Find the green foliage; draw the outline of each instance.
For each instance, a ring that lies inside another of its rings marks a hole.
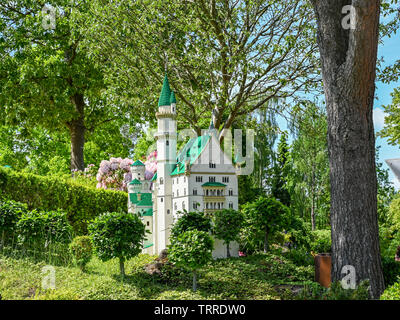
[[[72,228],[69,223],[65,212],[61,211],[46,211],[48,212],[34,210],[33,211],[24,213],[17,222],[17,231],[19,244],[26,248],[44,248],[53,243],[68,244],[72,241]]]
[[[299,266],[314,266],[314,259],[310,252],[308,251],[304,248],[299,248],[297,249],[292,249],[288,251],[285,255],[286,258],[290,260],[295,264]]]
[[[321,286],[317,283],[306,285],[297,298],[303,300],[369,300],[369,280],[365,280],[359,283],[355,289],[344,289],[340,281],[333,282],[329,288],[327,289]]]
[[[28,212],[27,207],[25,204],[13,201],[0,201],[0,237],[1,243],[0,241],[1,246],[6,245],[8,241],[13,235],[16,230],[18,220],[20,219],[22,215]]]
[[[329,164],[328,157],[327,134],[327,125],[326,112],[324,108],[318,106],[313,103],[308,102],[303,104],[293,106],[291,111],[292,115],[292,125],[295,138],[292,145],[286,178],[287,180],[287,185],[291,198],[291,210],[298,216],[307,221],[311,221],[312,228],[323,228],[329,225],[330,195]]]
[[[313,239],[310,246],[311,251],[315,252],[316,253],[330,253],[331,251],[331,230],[318,230],[312,231],[312,237]]]
[[[187,5],[178,0],[152,1],[136,1],[130,0],[105,3],[101,0],[91,1],[91,12],[85,17],[89,26],[82,27],[85,38],[99,62],[107,61],[105,77],[118,101],[117,106],[132,103],[133,97],[141,97],[140,104],[147,107],[138,109],[147,119],[154,113],[167,58],[174,71],[168,74],[179,103],[178,123],[189,124],[196,130],[207,126],[213,109],[217,111],[215,124],[218,130],[224,125],[228,130],[236,118],[243,118],[259,107],[265,107],[267,102],[277,96],[285,97],[304,87],[311,89],[320,83],[308,79],[318,77],[316,68],[318,64],[316,53],[315,29],[310,27],[310,23],[314,18],[311,7],[299,1],[250,2],[246,1],[203,3],[195,1]],[[212,57],[212,62],[208,61],[203,57]],[[263,87],[267,80],[269,89]],[[270,19],[258,19],[267,15]],[[272,96],[269,91],[278,93]]]
[[[191,271],[195,271],[209,263],[212,259],[213,241],[210,235],[206,232],[192,229],[184,232],[176,237],[171,239],[171,244],[168,250],[168,257],[171,262],[177,265],[185,268]]]
[[[386,287],[393,285],[396,281],[399,281],[400,273],[400,262],[396,261],[395,262],[394,256],[392,257],[382,257],[382,266],[385,283]]]
[[[126,210],[127,193],[93,188],[80,185],[71,179],[67,182],[57,177],[45,177],[27,173],[12,171],[14,170],[0,168],[0,197],[7,199],[23,202],[27,204],[29,209],[52,210],[60,209],[66,212],[69,221],[73,227],[75,232],[79,234],[85,234],[87,227],[87,221],[107,211],[119,211]]]
[[[400,300],[400,278],[397,282],[388,288],[384,291],[380,298],[380,300]]]
[[[80,267],[82,271],[84,270],[87,263],[91,260],[93,252],[93,249],[91,239],[89,236],[78,236],[73,239],[69,247],[72,254],[74,258],[76,265]]]
[[[282,132],[280,140],[278,146],[277,155],[277,159],[276,163],[274,167],[274,176],[272,180],[271,191],[271,195],[286,206],[290,206],[291,201],[287,186],[287,177],[289,166],[288,168],[289,156],[290,158],[289,146],[287,142],[287,132]]]
[[[128,213],[113,212],[111,213],[105,213],[96,218],[88,227],[89,233],[92,239],[96,254],[103,262],[117,257],[120,261],[121,271],[121,275],[124,275],[123,262],[138,255],[141,251],[143,246],[143,242],[146,238],[145,226],[137,215]]]
[[[245,220],[244,227],[241,236],[241,246],[245,251],[250,252],[260,250],[263,245],[266,252],[268,245],[268,237],[272,236],[276,232],[284,230],[290,224],[289,210],[285,205],[273,198],[259,197],[256,201],[244,205],[242,210]]]
[[[173,224],[171,231],[171,237],[174,238],[178,237],[181,234],[187,231],[191,230],[195,230],[207,232],[211,231],[211,219],[202,212],[190,212],[184,211],[181,215],[179,219]]]
[[[213,232],[217,239],[223,240],[226,245],[230,242],[238,240],[240,231],[243,225],[244,219],[242,213],[238,211],[231,209],[220,210],[215,212],[212,216],[213,226]]]

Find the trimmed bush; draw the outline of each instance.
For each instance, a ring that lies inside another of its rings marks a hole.
[[[225,209],[223,210],[217,211],[213,214],[212,219],[214,224],[213,228],[213,232],[217,239],[223,240],[226,246],[227,250],[227,257],[231,257],[230,252],[229,243],[233,241],[239,241],[239,234],[243,226],[244,218],[241,212],[231,209]]]
[[[91,260],[93,252],[93,249],[91,240],[89,236],[79,236],[74,238],[69,247],[72,254],[74,258],[74,260],[77,266],[83,271],[84,271],[86,264]]]
[[[14,236],[19,218],[24,214],[28,212],[27,207],[25,204],[13,201],[5,201],[0,203],[0,247],[4,247],[10,240]]]
[[[137,215],[128,213],[113,212],[111,213],[106,213],[96,218],[88,227],[89,232],[92,239],[96,254],[103,261],[107,261],[114,258],[118,258],[120,263],[120,273],[123,278],[125,275],[124,262],[129,259],[134,257],[141,253],[143,242],[146,237],[146,233],[145,226]]]
[[[191,230],[195,230],[207,232],[211,232],[211,219],[202,212],[190,212],[184,211],[180,218],[176,221],[171,230],[171,238],[175,238],[184,232]]]
[[[0,198],[11,200],[19,201],[27,204],[28,209],[38,209],[46,211],[61,209],[67,213],[67,217],[74,229],[76,233],[81,235],[86,233],[88,221],[94,218],[104,212],[126,211],[127,207],[128,196],[126,192],[98,189],[80,185],[71,181],[65,181],[56,177],[49,177],[14,171],[10,169],[0,168]]]
[[[52,244],[68,244],[71,242],[73,230],[68,221],[65,212],[59,211],[55,211],[41,212],[37,210],[32,211],[23,214],[17,223],[18,243],[26,248],[34,248],[40,250],[42,250]]]
[[[208,264],[212,260],[213,240],[207,232],[195,230],[189,230],[172,239],[168,251],[168,257],[170,261],[178,266],[188,269],[193,273],[193,291],[197,291],[197,273],[198,269]]]

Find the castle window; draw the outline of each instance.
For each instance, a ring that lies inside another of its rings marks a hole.
[[[167,210],[167,214],[170,214],[170,210],[168,208]]]
[[[215,182],[216,178],[214,177],[209,177],[209,182]]]
[[[184,188],[184,196],[186,196],[186,188]]]
[[[202,182],[203,180],[202,181],[202,176],[196,176],[196,182]]]
[[[179,197],[179,190],[177,190],[177,197]]]
[[[164,182],[162,177],[160,177],[159,182],[160,180],[160,185],[163,185],[163,181]]]
[[[177,210],[177,203],[175,201],[174,205],[174,209]]]
[[[193,195],[197,195],[197,189],[193,189]]]
[[[216,164],[211,162],[209,164],[209,168],[216,168]]]
[[[150,222],[148,220],[147,222],[147,226],[150,226]]]
[[[169,146],[169,140],[166,140],[166,145]]]
[[[233,209],[233,202],[229,202],[229,208],[232,209]]]
[[[222,180],[222,182],[229,183],[229,177],[223,177]]]
[[[233,190],[231,189],[229,189],[229,196],[233,196]]]
[[[163,197],[161,197],[161,202],[163,202]]]

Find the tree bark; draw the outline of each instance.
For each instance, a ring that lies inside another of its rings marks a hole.
[[[193,271],[193,290],[194,292],[197,291],[197,272],[195,271]]]
[[[227,252],[227,258],[231,257],[230,251],[229,242],[226,244]]]
[[[268,228],[266,228],[265,231],[264,246],[264,253],[267,253],[268,249],[268,237],[269,231],[268,233]]]
[[[86,126],[85,128],[84,111],[85,107],[84,98],[82,94],[75,94],[71,99],[72,102],[78,114],[76,118],[72,120],[68,123],[68,127],[70,131],[71,147],[71,170],[76,170],[83,171],[85,167],[84,164],[84,152],[85,136]]]
[[[125,271],[124,264],[124,260],[123,258],[119,258],[120,272],[120,274],[123,280],[125,277]]]
[[[315,218],[315,163],[313,163],[312,168],[312,177],[311,196],[311,220],[312,230],[314,231],[316,227]],[[314,158],[315,160],[315,157]]]
[[[332,280],[340,280],[345,276],[340,272],[344,266],[351,265],[355,267],[357,283],[368,278],[370,282],[370,296],[377,299],[384,290],[384,284],[380,256],[377,213],[377,186],[375,162],[375,140],[372,114],[375,86],[380,0],[312,0],[318,23],[318,35],[328,119],[328,142],[330,169],[331,193],[332,266]],[[356,11],[356,19],[355,29],[347,29],[342,26],[343,15],[342,8],[346,5],[353,5]]]

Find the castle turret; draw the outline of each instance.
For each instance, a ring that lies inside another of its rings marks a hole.
[[[177,138],[176,129],[176,101],[174,93],[171,91],[167,75],[165,76],[158,104],[159,109],[156,115],[158,122],[158,131],[156,135],[157,141],[157,179],[156,183],[157,193],[157,213],[156,217],[157,235],[157,240],[156,251],[160,252],[169,244],[170,228],[173,222],[172,213],[172,179],[170,175],[176,162],[176,142]]]

